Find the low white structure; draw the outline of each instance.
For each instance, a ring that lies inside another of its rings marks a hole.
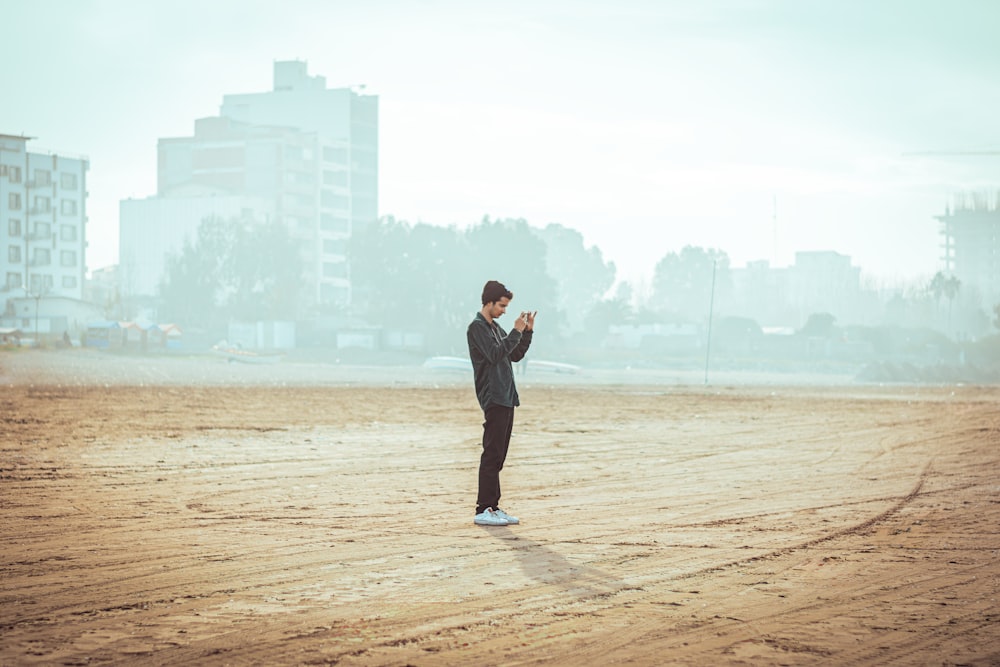
[[[214,217],[224,219],[248,218],[263,221],[274,215],[274,200],[241,195],[234,195],[205,187],[190,187],[170,197],[150,197],[143,199],[129,199],[120,201],[119,249],[120,255],[118,278],[122,297],[157,295],[170,255],[182,251],[185,242],[194,243],[197,237],[198,228],[203,220]]]
[[[0,327],[11,327],[20,329],[24,337],[40,341],[58,341],[68,334],[72,339],[77,339],[86,331],[88,322],[103,317],[100,308],[95,305],[75,298],[59,296],[48,296],[36,298],[22,297],[8,299],[5,312],[0,319]]]

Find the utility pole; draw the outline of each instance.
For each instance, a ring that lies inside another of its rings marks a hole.
[[[714,311],[714,294],[716,278],[716,274],[717,260],[713,260],[713,267],[710,300],[710,304],[706,345],[705,375],[703,380],[706,386],[708,383],[708,375],[710,351],[713,311]]]
[[[777,236],[778,238],[777,225],[776,195],[774,193],[772,201],[772,267],[777,267]]]
[[[28,292],[30,285],[30,253],[31,213],[29,195],[29,176],[30,162],[27,147],[28,138],[25,138],[24,147],[24,170],[21,176],[21,181],[23,195],[22,208],[24,213],[23,218],[24,258],[23,256],[24,270],[23,288]],[[36,314],[36,329],[37,327],[37,312]]]
[[[26,286],[24,289],[26,298],[34,299],[36,307],[35,306],[34,342],[33,347],[40,347],[39,340],[39,316],[41,293],[32,293]]]

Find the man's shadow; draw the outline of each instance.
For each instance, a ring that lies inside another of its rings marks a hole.
[[[517,558],[518,564],[527,576],[540,583],[555,585],[574,592],[583,597],[602,597],[621,591],[629,586],[598,568],[579,563],[575,563],[543,544],[516,534],[509,527],[489,527],[488,533],[512,551]]]

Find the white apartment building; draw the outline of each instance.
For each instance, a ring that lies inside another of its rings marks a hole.
[[[168,253],[177,251],[213,204],[199,200],[208,197],[231,202],[224,206],[254,210],[260,219],[282,222],[301,241],[305,305],[320,311],[349,304],[351,296],[347,244],[355,223],[377,219],[377,187],[378,99],[349,88],[329,89],[324,78],[308,75],[306,62],[275,62],[273,91],[225,96],[219,116],[195,120],[194,136],[160,139],[158,146],[158,189],[156,197],[122,203],[120,247],[123,289],[134,289],[133,294],[155,295]],[[186,199],[174,206],[167,201]]]
[[[86,175],[90,164],[86,158],[27,151],[27,144],[31,137],[0,134],[0,301],[25,298],[65,297],[78,300],[82,299],[86,264]]]

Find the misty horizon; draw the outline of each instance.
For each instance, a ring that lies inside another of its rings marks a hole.
[[[304,2],[285,12],[270,4],[256,5],[235,28],[226,17],[238,8],[220,3],[174,14],[174,4],[48,3],[15,6],[5,11],[18,23],[29,25],[51,15],[54,42],[67,56],[2,70],[13,104],[0,130],[39,138],[37,144],[63,155],[82,154],[91,159],[88,268],[117,263],[118,202],[155,195],[156,140],[190,134],[194,119],[216,115],[223,95],[269,90],[269,61],[300,58],[335,87],[365,87],[381,99],[379,213],[416,223],[466,227],[483,218],[522,218],[539,227],[552,223],[574,228],[618,267],[621,279],[635,283],[650,277],[661,255],[689,245],[726,250],[737,267],[758,259],[789,267],[796,251],[831,250],[844,254],[880,283],[926,280],[940,269],[938,216],[961,193],[996,189],[997,129],[986,111],[1000,95],[993,73],[998,58],[987,30],[1000,10],[986,1],[906,11],[907,23],[898,24],[894,4],[845,3],[834,7],[757,3],[582,3],[469,10],[446,2],[425,10],[401,1],[382,13]],[[0,45],[9,64],[27,47],[14,34]],[[181,29],[191,36],[182,46],[157,41]]]

